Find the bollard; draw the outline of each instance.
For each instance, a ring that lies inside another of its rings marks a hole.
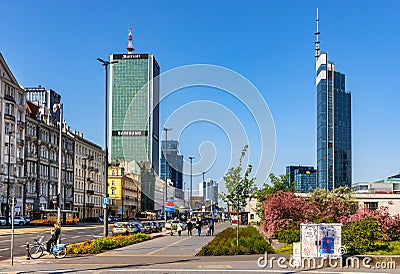
[[[27,250],[26,260],[30,260],[29,244],[29,243],[30,242],[26,242],[26,252]]]

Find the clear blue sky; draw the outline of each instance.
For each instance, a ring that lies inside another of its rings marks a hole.
[[[253,4],[243,1],[4,1],[1,5],[1,21],[0,50],[18,81],[24,87],[41,85],[60,93],[65,107],[65,118],[72,129],[80,130],[90,140],[104,146],[104,70],[96,60],[97,57],[106,58],[112,53],[125,53],[129,23],[133,19],[133,43],[137,53],[154,53],[163,72],[182,65],[205,63],[227,67],[249,79],[259,90],[268,104],[275,122],[277,143],[275,161],[271,171],[277,174],[284,173],[286,165],[316,165],[316,103],[314,47],[315,11],[319,6],[321,50],[329,52],[330,59],[335,62],[340,71],[346,74],[347,89],[352,92],[353,182],[382,179],[400,171],[399,118],[400,89],[398,85],[400,56],[400,16],[400,1],[257,1]],[[229,138],[213,125],[199,122],[188,127],[180,137],[182,154],[198,156],[198,147],[204,140],[211,140],[221,155]],[[210,99],[211,89],[194,88],[167,99],[161,107],[161,127],[174,108],[193,100]],[[221,178],[229,165],[221,161],[208,171],[206,177]],[[226,99],[229,109],[241,108],[236,102]],[[233,151],[233,158],[239,158],[240,151]],[[256,145],[250,148],[256,154],[260,154]],[[248,120],[239,110],[239,119]],[[170,137],[177,137],[172,130]]]

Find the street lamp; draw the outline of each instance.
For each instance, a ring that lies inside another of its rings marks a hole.
[[[96,58],[105,68],[105,167],[104,176],[105,180],[104,185],[105,189],[104,190],[104,197],[108,197],[108,66],[111,64],[117,63],[117,61],[106,61],[100,58]],[[103,231],[104,237],[108,237],[108,215],[107,206],[109,205],[105,205],[104,210],[104,229]]]
[[[7,189],[6,194],[7,198],[6,211],[6,225],[8,225],[10,224],[9,220],[10,214],[10,176],[10,171],[11,147],[11,135],[15,132],[9,131],[6,133],[9,137],[8,148],[8,157],[7,176]]]
[[[167,188],[168,182],[167,184],[168,176],[168,166],[167,159],[168,141],[168,136],[167,138],[168,131],[172,130],[172,128],[165,128],[164,126],[163,130],[165,131],[165,148],[163,154],[164,154],[165,170],[165,194],[164,201],[163,205],[164,205],[163,209],[165,217],[165,221],[167,221],[167,214],[165,211],[165,203],[167,200]]]
[[[189,199],[190,205],[190,210],[192,207],[192,160],[196,157],[191,156],[187,158],[191,159],[190,160],[190,201]]]
[[[60,119],[59,124],[60,122],[59,131],[59,143],[58,168],[58,178],[57,199],[57,221],[60,225],[61,223],[61,192],[62,162],[62,132],[63,112],[63,103],[53,104],[53,112],[56,112],[58,108],[60,110],[60,114],[59,115]],[[58,241],[60,244],[60,239],[61,237],[60,236]]]

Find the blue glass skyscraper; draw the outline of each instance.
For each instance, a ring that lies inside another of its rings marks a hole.
[[[317,187],[329,190],[342,186],[347,186],[351,187],[352,179],[352,161],[351,138],[351,93],[345,90],[345,75],[336,70],[335,63],[329,61],[327,52],[320,53],[318,37],[318,12],[317,15],[316,48],[316,78],[317,100]]]

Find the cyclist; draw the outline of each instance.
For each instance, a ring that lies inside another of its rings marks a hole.
[[[59,237],[61,232],[61,227],[58,221],[54,225],[54,229],[52,229],[52,237],[48,240],[47,245],[47,254],[50,254],[51,252],[51,246],[53,243],[57,243]]]

